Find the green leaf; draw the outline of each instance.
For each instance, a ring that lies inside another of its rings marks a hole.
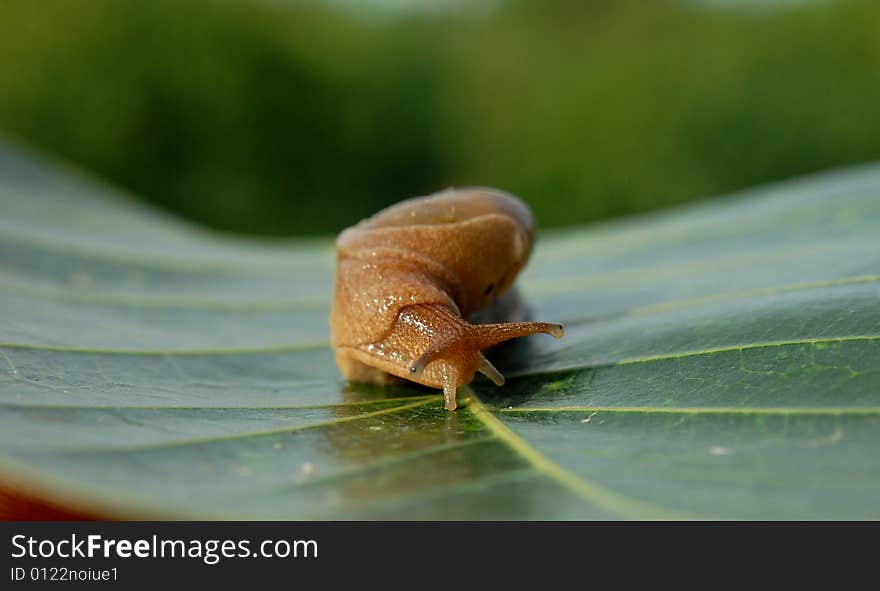
[[[464,408],[448,414],[437,392],[414,386],[345,385],[327,343],[327,319],[333,272],[332,240],[261,242],[221,237],[163,215],[57,164],[45,164],[8,146],[0,148],[0,468],[3,488],[65,507],[115,517],[367,519],[748,518],[880,518],[880,166],[849,169],[631,220],[545,234],[520,283],[536,318],[566,322],[565,339],[531,337],[497,352],[496,360],[510,380],[500,389],[481,379],[464,391]]]

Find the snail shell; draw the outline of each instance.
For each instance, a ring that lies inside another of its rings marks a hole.
[[[442,192],[400,202],[343,231],[336,240],[337,260],[334,298],[330,316],[331,340],[342,375],[350,381],[385,383],[399,377],[431,387],[443,389],[446,409],[455,410],[457,388],[470,382],[478,370],[500,386],[505,379],[480,351],[505,340],[536,333],[547,333],[559,338],[564,334],[560,324],[533,322],[473,324],[464,319],[488,307],[509,288],[530,255],[534,234],[534,218],[525,204],[516,197],[495,189],[469,188]]]

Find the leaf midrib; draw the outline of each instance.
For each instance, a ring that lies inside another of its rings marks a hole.
[[[548,458],[517,435],[493,415],[473,393],[467,386],[468,394],[466,401],[466,410],[479,420],[500,440],[532,466],[536,471],[593,505],[625,518],[634,519],[684,518],[685,516],[673,510],[630,498],[573,474]]]

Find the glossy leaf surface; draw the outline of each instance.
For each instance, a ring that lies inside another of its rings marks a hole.
[[[880,492],[880,167],[863,167],[811,177],[660,214],[544,235],[520,283],[536,318],[566,323],[566,338],[531,337],[494,355],[509,382],[500,389],[480,377],[465,393],[466,403],[457,413],[444,412],[439,394],[419,387],[347,385],[340,379],[329,347],[327,321],[333,274],[332,240],[265,243],[220,237],[165,216],[56,163],[46,163],[7,145],[0,150],[0,473],[5,490],[93,514],[120,517],[254,519],[877,518]]]

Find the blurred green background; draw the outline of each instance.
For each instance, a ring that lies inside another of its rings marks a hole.
[[[5,0],[0,5],[0,132],[63,156],[161,206],[212,227],[228,231],[273,235],[333,233],[395,200],[451,186],[494,185],[521,195],[532,205],[543,227],[572,224],[652,209],[839,165],[880,159],[880,1],[582,0],[418,2],[253,0],[145,1],[103,0],[61,1]]]

